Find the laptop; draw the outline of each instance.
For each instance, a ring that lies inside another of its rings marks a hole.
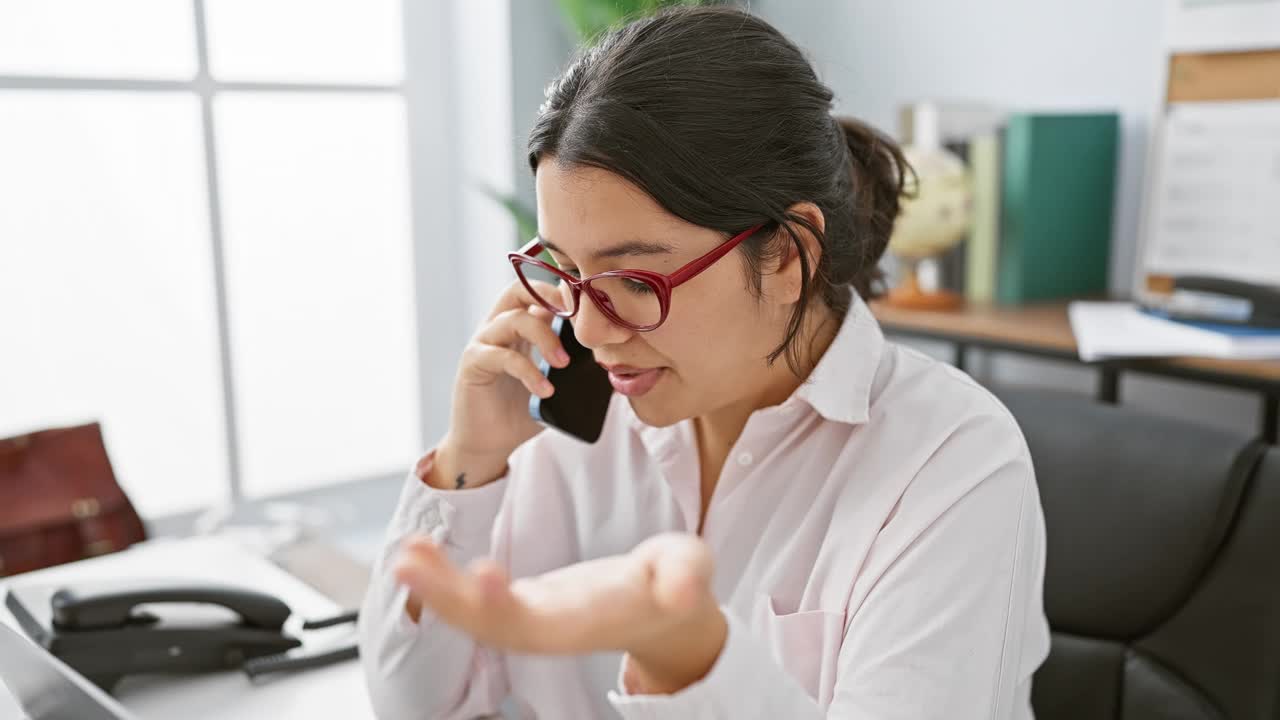
[[[24,720],[137,720],[131,714],[105,692],[88,681],[48,652],[14,630],[11,626],[0,621],[0,684],[4,685],[25,714]]]

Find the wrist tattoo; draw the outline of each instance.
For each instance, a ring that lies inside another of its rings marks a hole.
[[[465,473],[460,473],[456,479],[456,489],[462,489],[465,484]]]

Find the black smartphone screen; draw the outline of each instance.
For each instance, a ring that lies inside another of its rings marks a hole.
[[[552,325],[571,360],[565,368],[554,368],[543,359],[539,368],[555,387],[555,393],[545,400],[535,395],[531,396],[529,410],[534,419],[590,443],[598,440],[604,424],[613,390],[606,371],[596,363],[590,350],[584,347],[576,340],[571,323],[567,319],[556,317]]]

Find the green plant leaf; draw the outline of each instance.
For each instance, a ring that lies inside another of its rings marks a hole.
[[[512,217],[516,224],[522,242],[531,238],[537,234],[537,221],[535,212],[520,202],[514,195],[502,193],[486,185],[482,189],[485,194],[503,206]]]
[[[563,15],[585,43],[593,42],[600,34],[625,21],[648,15],[668,6],[715,4],[722,3],[727,0],[558,0]],[[537,234],[536,213],[524,205],[513,195],[505,194],[486,186],[482,191],[505,208],[515,221],[522,239],[528,239]]]
[[[583,42],[590,43],[607,30],[625,21],[651,14],[667,6],[709,4],[704,0],[559,0],[561,11],[564,16]]]

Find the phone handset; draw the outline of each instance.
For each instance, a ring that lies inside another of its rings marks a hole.
[[[68,588],[58,590],[51,598],[52,621],[55,628],[62,630],[93,630],[115,628],[154,618],[136,615],[133,610],[139,605],[166,603],[196,603],[217,605],[232,611],[241,617],[246,625],[257,629],[279,631],[291,613],[289,607],[279,599],[267,594],[241,588],[211,584],[194,585],[180,582],[169,582],[112,591],[83,592]]]

